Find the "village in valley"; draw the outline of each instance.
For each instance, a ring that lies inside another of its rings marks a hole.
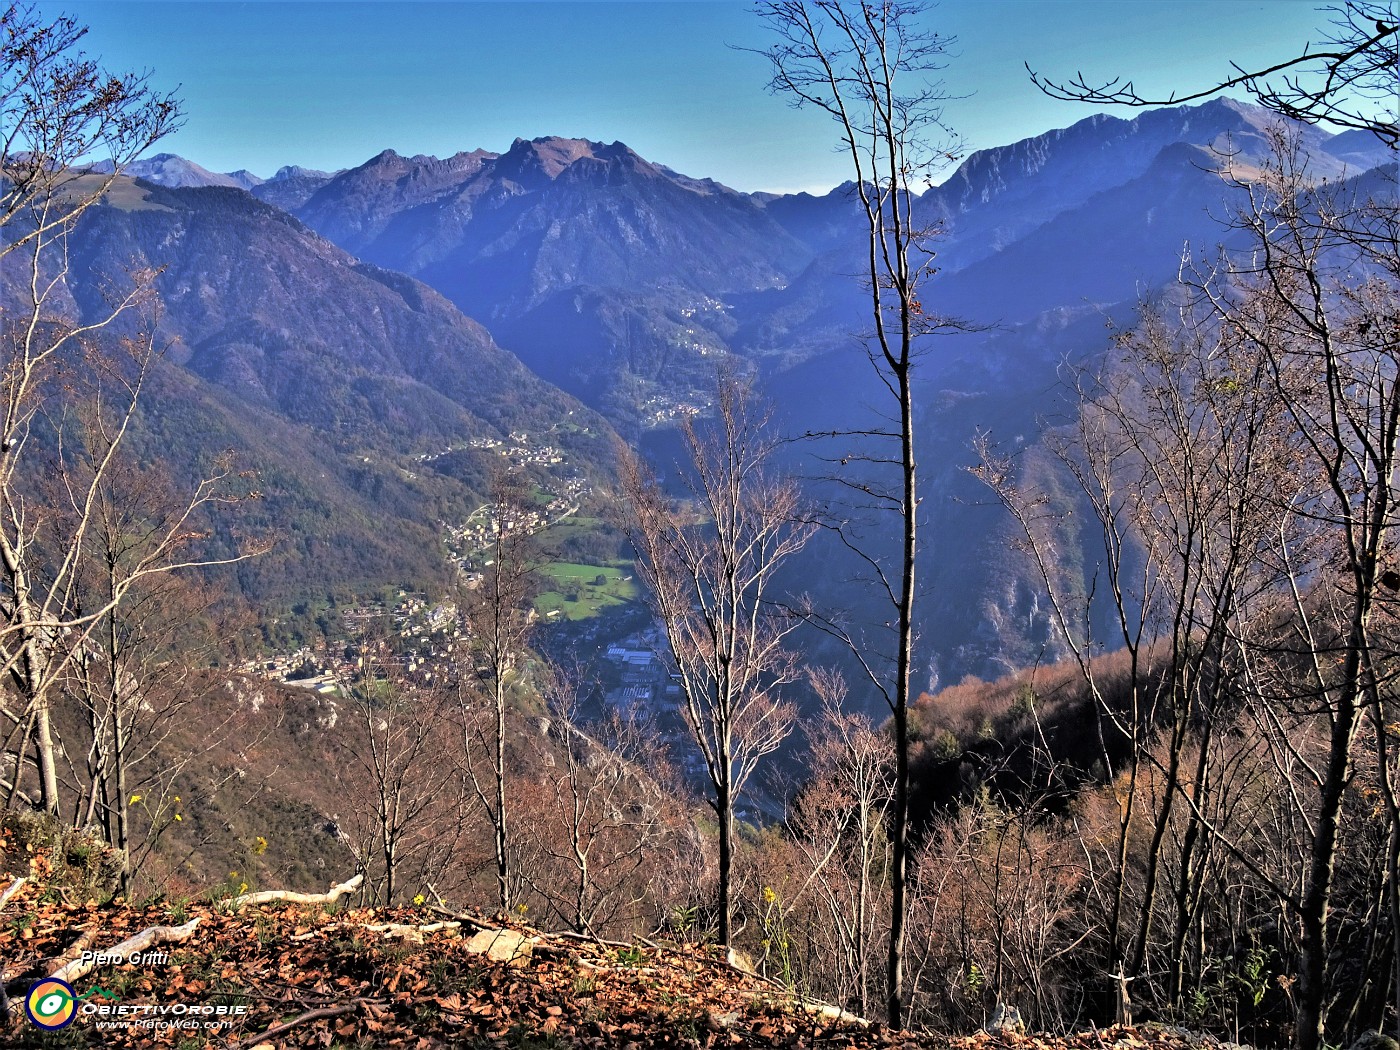
[[[543,630],[536,643],[554,655],[583,656],[590,685],[586,705],[594,716],[613,712],[626,719],[652,722],[663,744],[676,756],[689,754],[680,683],[662,625],[645,608],[630,564],[591,565],[554,561],[539,570],[548,588],[537,595],[529,618]],[[470,654],[470,627],[456,601],[399,589],[334,607],[318,618],[321,634],[294,649],[249,658],[234,669],[242,674],[288,687],[337,696],[366,677],[398,677],[422,686],[451,683]],[[516,430],[503,440],[485,436],[414,458],[422,466],[463,450],[493,451],[506,460],[512,473],[533,466],[550,468],[532,506],[511,508],[502,517],[494,503],[482,504],[459,524],[443,522],[444,550],[465,589],[475,590],[492,564],[491,548],[500,529],[513,529],[535,536],[578,516],[593,487],[581,475],[560,470],[567,455],[553,443]],[[682,759],[687,778],[698,782],[705,772],[698,754]]]

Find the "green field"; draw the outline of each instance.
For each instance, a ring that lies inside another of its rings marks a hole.
[[[552,618],[583,619],[594,616],[604,609],[621,605],[638,599],[638,590],[630,563],[607,565],[592,565],[554,561],[543,568],[542,574],[553,582],[553,587],[536,597],[536,608],[542,617],[548,618],[550,613],[558,609],[559,615]]]

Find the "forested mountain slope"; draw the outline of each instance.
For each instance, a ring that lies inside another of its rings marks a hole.
[[[543,435],[572,414],[577,425],[557,440],[569,448],[554,473],[592,474],[608,448],[603,421],[535,376],[477,325],[425,284],[355,259],[280,210],[231,187],[171,188],[123,179],[104,203],[90,210],[72,237],[62,299],[74,321],[98,318],[129,270],[156,270],[152,309],[125,314],[104,339],[153,323],[164,356],[146,391],[132,453],[144,461],[162,461],[182,477],[197,477],[220,451],[232,449],[241,468],[256,471],[263,499],[241,509],[241,528],[264,532],[276,541],[272,553],[239,568],[244,585],[255,599],[358,586],[443,584],[447,577],[442,524],[460,520],[478,506],[500,454],[480,446],[502,443],[512,432]],[[14,260],[8,261],[7,295],[23,299]],[[460,454],[422,462],[450,449]]]

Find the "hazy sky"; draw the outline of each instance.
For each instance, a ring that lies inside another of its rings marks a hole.
[[[516,138],[553,134],[625,142],[645,157],[698,177],[711,177],[742,190],[826,189],[848,178],[829,121],[816,114],[795,112],[766,92],[766,62],[735,47],[763,47],[769,38],[748,4],[721,2],[279,2],[41,0],[44,13],[67,12],[92,28],[83,46],[115,69],[150,69],[157,86],[180,89],[188,125],[160,146],[219,172],[245,168],[265,177],[286,163],[331,170],[356,165],[384,149],[444,156],[478,147],[502,151]],[[1228,74],[1231,59],[1249,67],[1291,55],[1326,20],[1310,0],[945,0],[929,17],[932,27],[957,37],[956,55],[943,77],[951,94],[946,117],[974,149],[1001,145],[1085,118],[1091,108],[1046,99],[1027,82],[1023,62],[1051,74],[1128,75],[1146,92],[1193,86]]]

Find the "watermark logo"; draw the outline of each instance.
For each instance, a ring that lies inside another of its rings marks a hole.
[[[101,987],[95,987],[79,996],[67,982],[49,977],[33,985],[26,999],[26,1012],[30,1021],[42,1029],[54,1031],[68,1027],[80,1014],[99,1030],[140,1029],[152,1032],[201,1029],[211,1033],[228,1028],[247,1014],[248,1006],[241,1004],[214,1004],[178,1002],[173,1004],[121,1003],[119,994]]]
[[[77,1014],[77,998],[72,987],[65,981],[49,978],[35,983],[31,988],[25,1002],[26,1013],[30,1021],[40,1028],[51,1031],[63,1029],[73,1022]]]

